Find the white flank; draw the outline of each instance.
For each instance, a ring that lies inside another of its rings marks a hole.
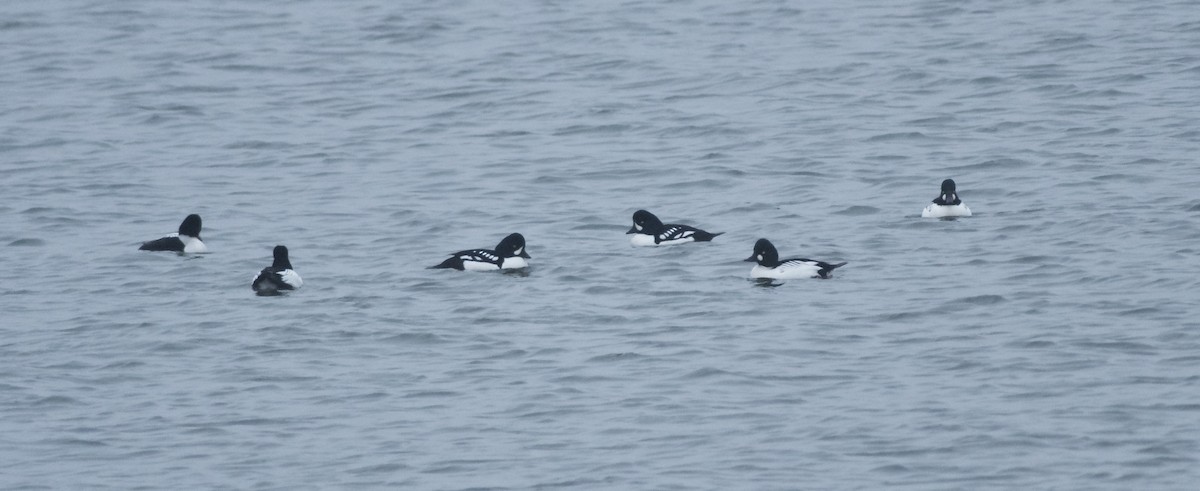
[[[303,285],[303,281],[299,274],[293,270],[289,269],[280,272],[278,272],[283,282],[291,286],[295,289],[299,289]]]
[[[669,240],[665,240],[661,241],[659,245],[674,245],[686,243],[694,242],[693,233],[689,231],[684,233],[687,234],[681,237]]]
[[[752,278],[791,279],[819,277],[820,268],[816,264],[796,261],[792,261],[780,265],[774,268],[770,268],[759,265],[753,267],[750,274]]]
[[[208,253],[209,251],[205,244],[198,238],[184,235],[178,235],[179,239],[184,243],[184,253]]]
[[[930,204],[922,211],[922,218],[968,217],[972,216],[971,210],[963,202],[958,205],[944,205]]]
[[[654,242],[655,236],[644,234],[634,234],[630,241],[633,246],[648,246],[652,247],[657,246],[663,246],[674,245],[693,242],[692,233],[688,231],[688,235],[684,237],[671,240],[665,240],[658,243]]]
[[[468,259],[464,259],[463,264],[463,269],[466,271],[492,271],[500,269],[496,264],[490,262],[474,261]]]

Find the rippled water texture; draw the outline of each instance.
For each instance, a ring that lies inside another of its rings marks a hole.
[[[49,0],[6,4],[0,32],[0,489],[70,489],[755,489],[1193,489],[1200,480],[1200,309],[1196,300],[1200,206],[1200,25],[1197,1],[663,2],[76,2]],[[767,289],[747,280],[752,243],[769,237],[783,253],[848,264],[830,280],[792,281]],[[427,270],[455,250],[491,246],[511,231],[524,233],[533,259],[527,276]],[[724,235],[711,242],[664,249],[631,248],[624,232],[638,208]],[[287,245],[305,288],[288,296],[256,297],[248,286],[277,243]],[[172,232],[187,213],[201,213],[211,254],[198,257],[138,252],[138,243]],[[944,178],[953,177],[975,217],[949,221],[918,218]]]

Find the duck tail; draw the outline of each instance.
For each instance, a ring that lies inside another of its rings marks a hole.
[[[457,256],[452,256],[441,263],[435,266],[431,266],[426,269],[463,269],[462,263],[462,259]]]

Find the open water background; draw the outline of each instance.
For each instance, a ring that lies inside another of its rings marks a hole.
[[[668,2],[46,1],[6,3],[0,28],[0,489],[640,489],[1193,489],[1200,480],[1200,249],[1200,1],[672,1]],[[764,289],[747,280],[751,244],[769,237],[785,254],[849,262],[832,281],[795,281]],[[526,235],[533,263],[527,276],[424,270],[459,248],[489,247],[514,230]],[[667,249],[632,249],[623,233],[637,208],[724,234],[714,242]],[[247,285],[276,244],[287,244],[306,286],[291,296],[256,298]],[[211,254],[195,258],[136,251],[138,243],[172,232],[187,213],[201,213]],[[917,218],[948,176],[977,216],[950,222]]]

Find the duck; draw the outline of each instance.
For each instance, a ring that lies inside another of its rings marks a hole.
[[[273,250],[274,259],[272,265],[261,270],[252,280],[251,288],[260,294],[272,294],[280,291],[298,289],[304,284],[301,276],[293,269],[289,259],[288,248],[282,245],[277,245]]]
[[[656,216],[648,211],[640,209],[633,214],[633,224],[626,234],[634,234],[630,241],[633,246],[647,246],[651,247],[682,244],[692,242],[707,242],[724,233],[711,233],[688,225],[672,224],[665,224]]]
[[[803,258],[792,258],[781,260],[775,246],[767,239],[761,238],[754,245],[753,254],[743,261],[757,263],[750,272],[751,278],[784,279],[813,278],[829,279],[833,270],[849,263],[846,262],[834,264]]]
[[[461,271],[489,271],[525,268],[530,263],[526,260],[532,258],[525,250],[525,238],[519,233],[511,233],[498,243],[494,249],[474,249],[455,252],[447,260],[429,269],[453,269]]]
[[[200,237],[202,222],[201,217],[196,214],[190,214],[181,222],[177,233],[173,233],[155,240],[143,242],[138,250],[147,251],[172,251],[186,254],[199,253],[207,253],[208,249]]]
[[[922,218],[935,218],[968,217],[972,216],[971,210],[962,201],[957,194],[956,189],[956,182],[952,179],[946,179],[942,182],[940,195],[931,201],[933,202],[925,208],[922,213]]]

